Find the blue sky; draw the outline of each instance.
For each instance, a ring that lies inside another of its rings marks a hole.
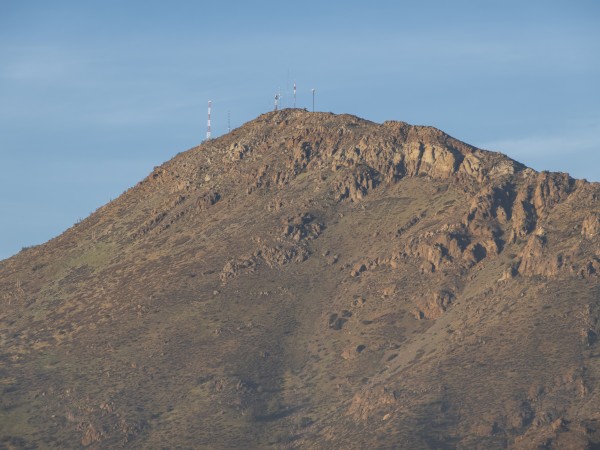
[[[206,102],[213,100],[213,137],[226,133],[228,112],[233,128],[273,108],[273,96],[281,88],[284,106],[290,106],[293,79],[298,84],[298,106],[310,107],[312,87],[316,88],[316,110],[355,114],[374,121],[397,120],[435,126],[462,140],[483,148],[500,151],[538,170],[568,171],[572,176],[600,182],[600,2],[579,0],[559,1],[445,1],[431,0],[411,1],[279,2],[127,1],[40,1],[0,0],[0,258],[7,257],[21,249],[50,239],[139,181],[155,166],[202,141],[206,132]]]

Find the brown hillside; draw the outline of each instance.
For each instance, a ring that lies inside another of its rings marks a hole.
[[[473,148],[435,129],[396,122],[377,124],[351,116],[286,110],[266,114],[222,137],[178,155],[127,192],[57,238],[0,262],[0,448],[348,448],[581,449],[600,448],[600,290],[600,185],[570,178],[567,174],[536,172],[500,154]]]

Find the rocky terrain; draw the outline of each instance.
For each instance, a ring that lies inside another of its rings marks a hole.
[[[600,449],[600,284],[600,185],[559,173],[536,172],[503,155],[474,148],[433,128],[397,122],[377,124],[352,116],[287,110],[265,114],[228,134],[175,156],[131,189],[55,239],[0,262],[0,448],[261,448]]]

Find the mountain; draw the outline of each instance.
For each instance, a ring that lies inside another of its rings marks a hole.
[[[175,156],[125,193],[51,241],[0,262],[0,448],[275,448],[600,449],[600,284],[600,185],[559,173],[537,172],[501,154],[474,148],[433,128],[392,121],[378,124],[350,116],[289,109],[263,115],[228,134]]]

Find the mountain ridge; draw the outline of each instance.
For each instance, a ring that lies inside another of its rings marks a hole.
[[[1,262],[0,272],[3,397],[0,412],[3,446],[187,446],[238,447],[405,448],[587,448],[600,443],[596,361],[600,311],[597,304],[600,267],[600,185],[559,173],[536,172],[502,154],[474,148],[436,129],[392,121],[376,124],[350,115],[285,110],[264,114],[226,135],[179,154],[123,194],[53,240]]]

